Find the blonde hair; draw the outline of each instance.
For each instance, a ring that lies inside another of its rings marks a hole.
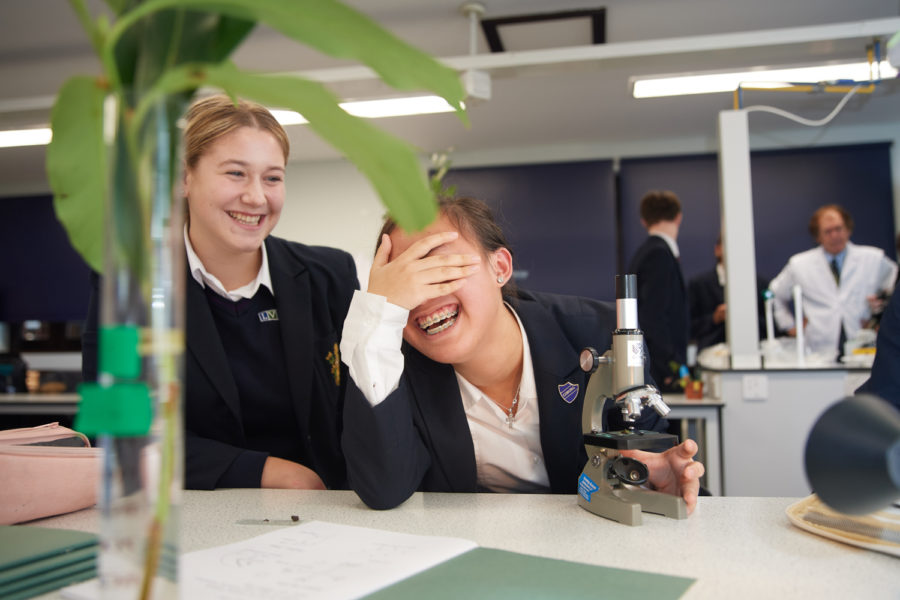
[[[280,145],[286,163],[289,155],[289,139],[283,128],[266,108],[254,102],[240,99],[234,101],[226,95],[215,95],[198,100],[191,105],[186,114],[186,126],[184,132],[184,160],[187,168],[193,168],[209,147],[222,137],[241,127],[249,127],[263,130],[272,134]]]

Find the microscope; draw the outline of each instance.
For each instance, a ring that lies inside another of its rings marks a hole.
[[[649,473],[646,465],[632,458],[621,455],[620,450],[663,450],[677,445],[677,435],[636,429],[635,424],[645,407],[651,407],[663,418],[670,412],[656,387],[644,383],[644,352],[643,335],[638,326],[636,274],[616,275],[616,328],[612,336],[612,347],[601,356],[594,348],[585,348],[580,355],[580,366],[589,376],[584,401],[582,425],[588,460],[578,482],[578,504],[590,512],[612,520],[634,526],[642,524],[642,511],[680,519],[688,517],[683,498],[639,487],[647,481]],[[622,414],[626,428],[620,431],[603,431],[604,405],[611,398]]]

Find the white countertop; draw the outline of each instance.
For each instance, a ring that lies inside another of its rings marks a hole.
[[[867,598],[900,598],[900,562],[897,558],[831,541],[793,527],[784,511],[796,498],[702,497],[694,514],[681,522],[645,513],[643,526],[631,527],[603,519],[578,507],[574,495],[533,495],[417,493],[400,507],[386,512],[367,509],[352,491],[244,490],[184,491],[182,518],[182,551],[192,551],[241,540],[271,531],[275,525],[238,525],[236,521],[248,519],[288,520],[294,514],[302,520],[317,520],[410,533],[467,538],[483,546],[561,559],[696,578],[683,598]],[[38,526],[97,531],[99,514],[92,509],[34,522]]]
[[[688,398],[683,394],[667,393],[663,395],[663,400],[671,407],[708,407],[723,406],[724,402],[720,399],[709,396],[704,396],[701,398]]]

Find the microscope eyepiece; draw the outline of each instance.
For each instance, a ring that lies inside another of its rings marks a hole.
[[[616,299],[637,299],[637,291],[636,274],[627,274],[623,275],[616,275],[615,279],[616,285]]]
[[[639,329],[638,319],[637,296],[637,279],[635,274],[626,274],[624,275],[616,275],[616,318],[617,324],[616,333],[634,332]]]

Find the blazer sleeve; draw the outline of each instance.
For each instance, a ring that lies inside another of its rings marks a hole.
[[[873,394],[885,400],[900,410],[900,369],[895,368],[900,361],[900,294],[895,293],[892,296],[884,313],[876,340],[876,353],[870,377],[856,392]]]
[[[211,490],[218,488],[260,488],[262,472],[269,453],[243,449],[218,440],[200,436],[189,430],[185,430],[185,489]]]
[[[408,379],[404,375],[400,381],[398,388],[376,406],[372,406],[352,381],[348,385],[344,409],[344,427],[342,435],[342,446],[347,465],[349,484],[368,507],[375,509],[390,509],[407,500],[420,485],[431,464],[430,455],[414,423]]]

